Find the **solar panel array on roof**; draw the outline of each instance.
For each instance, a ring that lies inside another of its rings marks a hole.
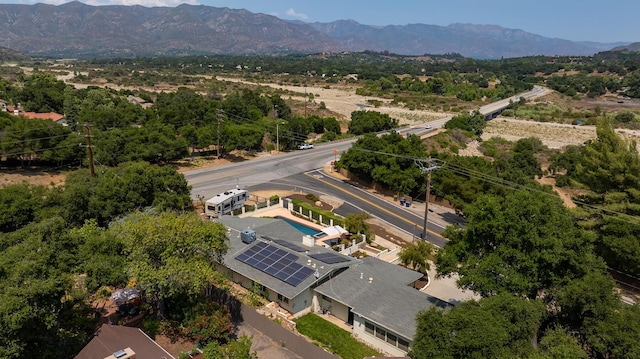
[[[284,240],[274,239],[276,240],[272,240],[273,242],[285,247],[286,247],[297,252],[304,252],[308,249],[304,247],[295,243]]]
[[[293,286],[297,286],[315,271],[295,262],[299,257],[264,242],[258,242],[257,244],[249,248],[234,258],[264,272]]]
[[[348,260],[350,259],[344,256],[332,253],[319,253],[317,254],[309,254],[309,257],[313,258],[327,264],[333,264],[338,263],[350,261]]]

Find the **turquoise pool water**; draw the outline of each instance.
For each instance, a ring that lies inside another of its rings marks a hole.
[[[305,234],[313,236],[317,234],[322,231],[318,230],[304,225],[299,223],[280,216],[276,216],[275,218],[281,219],[296,229]]]

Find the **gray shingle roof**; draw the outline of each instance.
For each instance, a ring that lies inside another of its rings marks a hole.
[[[302,244],[303,233],[299,231],[281,219],[265,218],[241,218],[224,216],[217,220],[232,230],[228,236],[230,240],[230,249],[224,257],[223,262],[226,267],[252,280],[257,281],[262,285],[288,298],[293,298],[308,288],[316,282],[315,276],[311,275],[298,285],[294,287],[264,272],[238,260],[235,257],[257,243],[246,244],[241,241],[239,231],[250,229],[256,232],[257,241],[265,241],[261,237],[265,236],[275,239],[279,239],[294,243],[307,248],[309,252],[297,252],[272,242],[267,241],[271,245],[275,246],[299,257],[298,263],[318,270],[319,276],[318,280],[322,280],[335,270],[349,266],[359,262],[356,258],[344,256],[347,261],[334,264],[323,263],[307,256],[310,254],[329,253],[341,254],[321,246],[307,247]]]
[[[445,309],[449,304],[406,285],[422,277],[420,273],[371,257],[366,257],[358,264],[352,266],[327,282],[314,289],[318,292],[351,308],[353,312],[380,326],[384,327],[411,340],[416,332],[416,324],[415,319],[419,311],[429,308],[434,305]],[[372,278],[371,283],[368,278]]]

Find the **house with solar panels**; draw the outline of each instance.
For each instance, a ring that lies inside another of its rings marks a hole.
[[[419,311],[435,306],[447,308],[449,304],[413,288],[412,284],[421,278],[423,274],[371,257],[359,259],[341,254],[323,246],[315,245],[313,240],[303,240],[304,234],[283,220],[270,218],[254,218],[223,217],[217,220],[229,228],[230,248],[217,269],[226,273],[230,279],[246,288],[259,285],[265,297],[276,303],[293,317],[301,316],[310,312],[327,313],[339,319],[352,328],[352,335],[382,352],[397,356],[404,356],[409,349],[416,330],[415,319]]]
[[[302,241],[304,234],[283,220],[268,218],[248,218],[224,217],[219,220],[230,229],[230,249],[225,256],[218,270],[225,272],[233,281],[248,289],[256,284],[260,285],[263,293],[267,299],[277,303],[283,309],[295,316],[299,316],[309,312],[322,310],[314,296],[313,288],[343,270],[360,261],[358,259],[340,254],[330,249]]]

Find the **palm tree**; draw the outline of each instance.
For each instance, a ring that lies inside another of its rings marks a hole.
[[[412,245],[405,247],[400,251],[399,256],[400,261],[403,265],[411,268],[421,273],[426,274],[430,269],[429,261],[433,259],[435,252],[433,244],[423,240],[419,240],[416,245],[418,246]]]

